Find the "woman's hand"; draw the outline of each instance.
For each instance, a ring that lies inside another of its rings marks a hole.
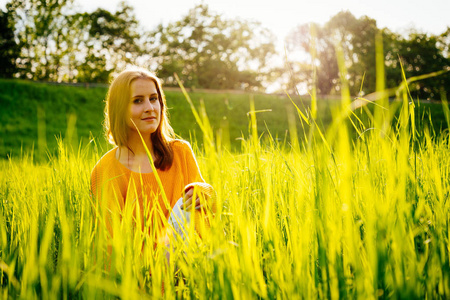
[[[195,213],[193,217],[195,218],[195,228],[200,237],[205,236],[209,227],[210,229],[210,218],[214,218],[216,211],[216,194],[213,188],[210,184],[203,182],[192,182],[184,188],[182,209],[188,212],[193,210],[197,211],[201,210],[201,214]]]
[[[214,189],[210,184],[203,182],[194,182],[189,184],[185,187],[183,195],[182,194],[183,200],[183,204],[181,208],[186,211],[190,211],[193,205],[196,210],[201,210],[212,209],[211,212],[215,213],[215,205],[214,200],[216,196]],[[194,197],[194,191],[195,193],[195,200]]]
[[[181,208],[186,211],[190,211],[192,209],[192,205],[196,206],[195,207],[195,210],[199,210],[206,206],[206,204],[204,200],[205,196],[201,193],[200,189],[196,189],[195,202],[194,199],[194,187],[189,187],[187,191],[184,193],[183,198],[183,204]]]

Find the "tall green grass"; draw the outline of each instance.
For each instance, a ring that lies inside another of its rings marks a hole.
[[[261,136],[258,130],[258,113],[253,98],[249,98],[248,133],[240,141],[240,151],[230,152],[223,144],[222,136],[211,129],[206,109],[192,104],[196,121],[204,131],[203,145],[193,144],[204,178],[216,188],[218,209],[207,234],[200,239],[192,229],[187,243],[176,237],[172,238],[169,249],[160,244],[154,248],[155,238],[135,229],[131,206],[126,208],[121,219],[113,219],[114,237],[109,237],[106,229],[104,207],[97,207],[89,192],[90,171],[102,153],[94,142],[77,149],[60,140],[57,153],[45,163],[36,163],[30,154],[1,162],[0,185],[0,283],[2,298],[118,298],[247,299],[382,298],[450,298],[449,224],[450,156],[448,130],[438,135],[425,125],[418,130],[414,105],[405,88],[400,94],[401,102],[368,103],[357,113],[349,96],[343,75],[342,104],[333,110],[333,122],[325,131],[319,125],[321,116],[303,111],[303,117],[289,114],[290,143],[267,134]],[[300,121],[305,129],[302,139],[294,131]],[[345,75],[345,66],[341,63],[341,72]],[[444,110],[448,117],[448,108],[444,101]]]
[[[188,246],[177,239],[172,242],[174,249],[168,266],[162,248],[153,249],[151,241],[141,252],[142,233],[132,230],[131,219],[124,220],[113,242],[113,256],[108,260],[106,229],[94,216],[92,200],[89,193],[89,173],[100,155],[93,144],[78,150],[69,149],[61,141],[58,155],[52,156],[47,164],[35,164],[30,157],[1,162],[0,188],[2,202],[0,218],[0,278],[3,298],[69,298],[118,297],[127,299],[160,297],[169,298],[339,298],[447,298],[450,292],[449,238],[449,191],[450,159],[448,134],[435,138],[427,131],[422,132],[414,144],[410,124],[410,104],[400,107],[405,113],[399,127],[386,132],[375,129],[364,131],[359,138],[351,139],[344,124],[332,138],[324,133],[324,139],[315,135],[295,149],[271,139],[261,142],[258,135],[242,141],[242,151],[237,155],[213,146],[196,150],[204,177],[216,188],[219,207],[209,235],[203,239],[193,236]],[[250,130],[256,128],[253,116]]]

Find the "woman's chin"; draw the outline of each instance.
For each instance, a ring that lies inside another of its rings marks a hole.
[[[131,128],[131,131],[137,134],[138,133],[138,129],[142,136],[143,135],[150,135],[155,132],[156,132],[157,128],[141,128],[135,129],[137,128]]]

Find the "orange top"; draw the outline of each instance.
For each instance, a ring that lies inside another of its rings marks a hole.
[[[180,140],[174,140],[171,144],[174,156],[171,167],[163,171],[158,169],[157,173],[161,181],[168,204],[165,201],[162,192],[154,173],[138,173],[130,170],[117,160],[116,155],[117,147],[109,151],[98,161],[91,174],[91,191],[100,204],[106,202],[108,211],[112,213],[119,212],[120,217],[128,209],[132,209],[135,218],[138,210],[143,230],[144,228],[145,220],[150,220],[154,228],[158,231],[163,228],[162,217],[168,218],[172,209],[185,190],[197,186],[203,194],[211,197],[214,193],[212,187],[204,182],[194,155],[188,142]],[[107,221],[108,230],[112,233],[112,225]],[[199,215],[197,212],[194,221],[198,220]]]

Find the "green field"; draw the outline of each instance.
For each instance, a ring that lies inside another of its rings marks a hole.
[[[59,86],[19,81],[0,81],[0,102],[2,106],[0,132],[2,139],[0,143],[0,154],[5,158],[8,152],[19,156],[22,147],[28,150],[33,147],[37,150],[39,125],[44,128],[41,137],[45,137],[45,141],[51,153],[55,153],[57,145],[56,137],[65,138],[68,131],[72,133],[72,139],[83,141],[84,145],[94,136],[97,142],[104,145],[103,128],[103,111],[106,88],[92,88],[65,86]],[[214,133],[226,137],[225,143],[234,148],[240,148],[239,137],[248,136],[249,104],[250,94],[216,93],[192,93],[191,97],[198,108],[202,100]],[[271,110],[258,114],[261,133],[265,130],[266,124],[274,135],[284,138],[289,127],[286,116],[288,111],[293,112],[293,105],[287,97],[264,95],[254,95],[257,110]],[[202,142],[203,135],[192,113],[188,103],[181,92],[171,91],[166,91],[167,104],[169,108],[170,120],[176,134],[188,139],[191,137]]]
[[[214,129],[209,129],[205,118],[196,120],[181,93],[167,93],[175,132],[186,135],[196,121],[206,127],[205,132],[193,131],[197,139],[214,134],[214,138],[194,144],[203,176],[216,188],[218,209],[209,234],[200,239],[192,231],[188,245],[177,239],[172,240],[170,263],[166,263],[163,246],[152,248],[155,242],[138,230],[133,230],[131,214],[124,214],[119,233],[113,237],[111,260],[107,262],[106,232],[102,215],[95,219],[89,189],[90,170],[104,151],[98,143],[85,143],[80,147],[70,147],[84,137],[100,135],[102,102],[105,90],[46,86],[20,82],[9,92],[11,82],[0,81],[0,94],[8,109],[1,112],[3,148],[16,147],[13,141],[22,135],[37,144],[37,106],[31,95],[42,93],[40,104],[45,114],[46,141],[49,146],[58,128],[67,128],[72,138],[60,141],[47,160],[36,162],[28,151],[12,159],[0,161],[0,198],[2,202],[0,213],[0,290],[2,298],[61,298],[186,299],[330,299],[345,298],[444,299],[450,297],[450,207],[448,203],[450,192],[450,155],[448,131],[429,126],[428,109],[433,120],[449,118],[447,106],[410,105],[408,100],[360,110],[357,114],[362,123],[337,101],[333,107],[320,107],[317,119],[309,118],[303,132],[296,110],[288,99],[254,95],[254,110],[247,95],[190,94],[195,100],[204,99],[207,115]],[[240,136],[235,151],[229,151],[217,133],[225,115],[228,121],[230,140]],[[67,125],[69,112],[76,113],[76,126]],[[296,124],[289,122],[287,110],[291,112]],[[260,138],[266,123],[273,137],[267,132]],[[29,125],[21,116],[29,113]],[[81,109],[81,99],[85,99],[86,110]],[[33,92],[25,96],[27,84]],[[254,112],[271,108],[272,112]],[[52,94],[57,89],[65,92]]]
[[[106,88],[96,87],[92,88],[57,85],[14,80],[0,80],[0,158],[5,158],[9,155],[20,157],[21,153],[34,149],[35,153],[46,156],[47,151],[54,155],[57,150],[57,138],[63,138],[76,148],[80,142],[84,146],[93,138],[104,149],[108,149],[103,134],[103,113]],[[217,93],[195,92],[190,94],[195,106],[200,110],[202,100],[214,135],[220,139],[219,143],[223,144],[232,150],[241,150],[241,137],[248,138],[250,99],[253,96],[257,112],[258,132],[264,138],[269,136],[268,131],[276,140],[290,142],[290,129],[293,125],[288,122],[296,117],[295,108],[287,96],[255,94]],[[178,91],[166,91],[166,95],[171,123],[176,133],[186,139],[192,138],[203,144],[203,134],[199,127],[183,94]],[[415,112],[418,125],[429,124],[431,117],[434,129],[439,130],[447,127],[441,103],[424,103],[416,105]],[[318,126],[328,128],[332,118],[332,109],[341,103],[337,100],[324,100],[318,99]],[[310,106],[310,99],[292,95],[292,99],[304,113]],[[296,125],[298,135],[302,140],[309,130],[303,127],[297,119]]]

